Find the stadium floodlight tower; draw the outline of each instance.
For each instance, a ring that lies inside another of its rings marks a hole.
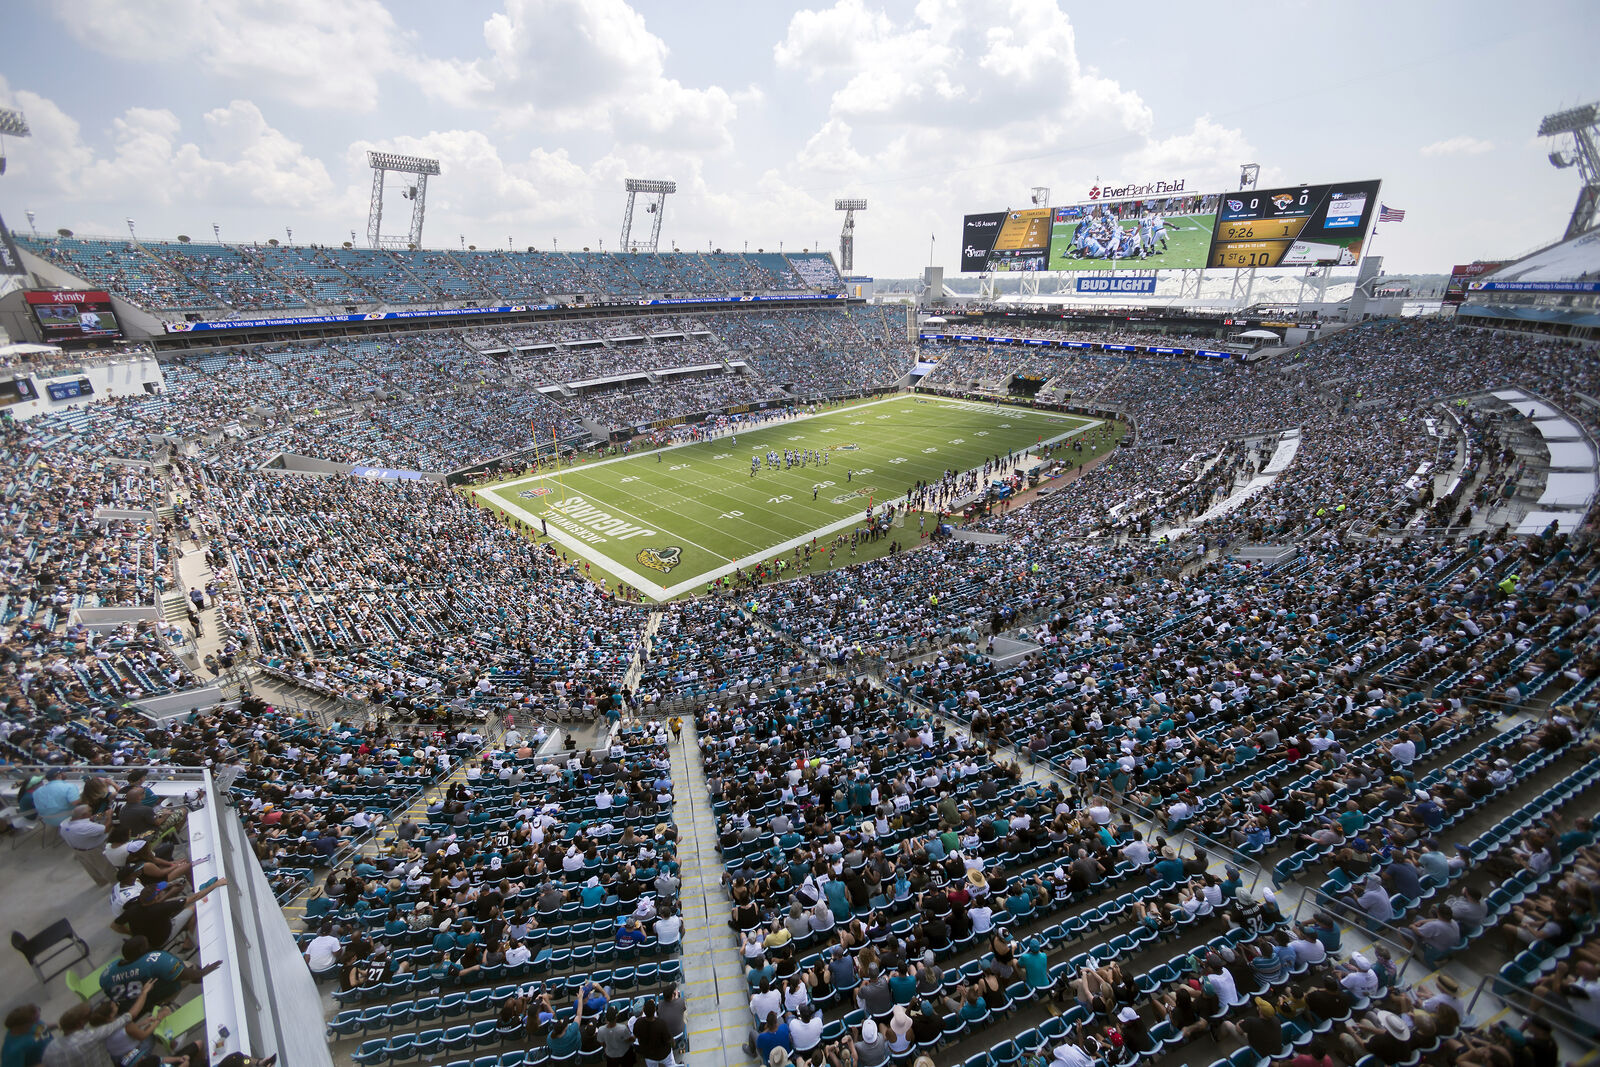
[[[440,175],[440,164],[438,160],[373,151],[368,151],[368,162],[374,173],[367,230],[368,245],[372,248],[421,248],[427,181],[427,177]],[[406,188],[404,195],[413,202],[410,230],[406,238],[382,236],[381,226],[385,180],[388,172],[415,175],[416,182]]]
[[[22,286],[26,278],[25,269],[2,219],[0,219],[0,295],[5,295],[12,290]],[[26,138],[32,134],[23,112],[17,109],[0,107],[0,175],[4,174],[6,167],[4,136]],[[28,214],[31,229],[33,225],[33,214],[30,210]]]
[[[855,211],[867,210],[868,204],[865,198],[840,198],[835,200],[834,210],[846,212],[840,238],[840,261],[839,268],[843,274],[853,271],[853,251],[855,224]]]
[[[1540,136],[1557,137],[1571,133],[1573,143],[1570,149],[1557,148],[1549,153],[1549,162],[1558,169],[1577,167],[1583,184],[1563,239],[1570,239],[1594,229],[1600,222],[1600,104],[1591,103],[1547,115],[1542,119],[1537,132]]]
[[[0,175],[4,174],[6,167],[3,137],[8,136],[20,138],[30,137],[31,131],[23,112],[19,109],[0,107]]]
[[[654,254],[658,249],[666,196],[676,192],[676,182],[671,180],[654,180],[625,178],[625,189],[627,197],[621,233],[620,247],[622,251],[646,251]],[[639,242],[637,246],[631,244],[631,231],[636,199],[639,192],[654,198],[646,203],[646,213],[652,216],[651,230],[648,242]]]

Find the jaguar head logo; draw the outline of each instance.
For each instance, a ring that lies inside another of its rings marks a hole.
[[[640,551],[636,556],[637,562],[648,568],[664,573],[671,572],[681,561],[681,548],[677,546],[671,546],[660,549],[647,548]]]

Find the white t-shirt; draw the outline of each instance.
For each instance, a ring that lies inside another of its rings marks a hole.
[[[307,959],[311,970],[318,972],[326,971],[335,966],[337,955],[342,947],[339,939],[335,936],[324,934],[312,940],[307,948]]]
[[[808,1051],[816,1046],[820,1041],[824,1023],[823,1015],[819,1012],[814,1012],[809,1023],[801,1021],[798,1017],[790,1018],[788,1023],[791,1039],[796,1052]]]
[[[773,989],[763,992],[759,992],[750,998],[749,1007],[752,1015],[758,1024],[764,1021],[769,1013],[782,1011],[782,996],[780,991]]]
[[[677,944],[681,938],[683,922],[680,916],[672,915],[657,920],[655,924],[655,935],[659,944],[665,945]]]

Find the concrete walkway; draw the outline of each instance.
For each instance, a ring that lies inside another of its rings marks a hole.
[[[728,923],[732,908],[720,881],[724,868],[717,847],[717,829],[705,783],[704,766],[693,721],[685,719],[682,740],[673,754],[674,817],[679,831],[680,899],[684,921],[683,950],[684,995],[690,1047],[687,1067],[727,1067],[755,1062],[742,1048],[751,1026],[743,965]]]

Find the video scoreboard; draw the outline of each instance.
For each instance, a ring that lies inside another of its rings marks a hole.
[[[964,221],[963,261],[962,270],[966,272],[999,271],[1045,271],[1051,236],[1051,210],[1045,207],[968,216]]]
[[[1377,199],[1378,181],[1246,191],[1222,196],[1205,266],[1219,268],[1353,265],[1359,260],[1361,245]]]
[[[991,212],[963,217],[962,272],[1200,269],[1353,265],[1357,263],[1378,203],[1378,180],[1233,192],[1097,201],[1051,207]]]
[[[48,344],[85,343],[120,339],[123,335],[108,292],[101,290],[45,290],[25,292],[25,301],[32,310],[44,342]]]

